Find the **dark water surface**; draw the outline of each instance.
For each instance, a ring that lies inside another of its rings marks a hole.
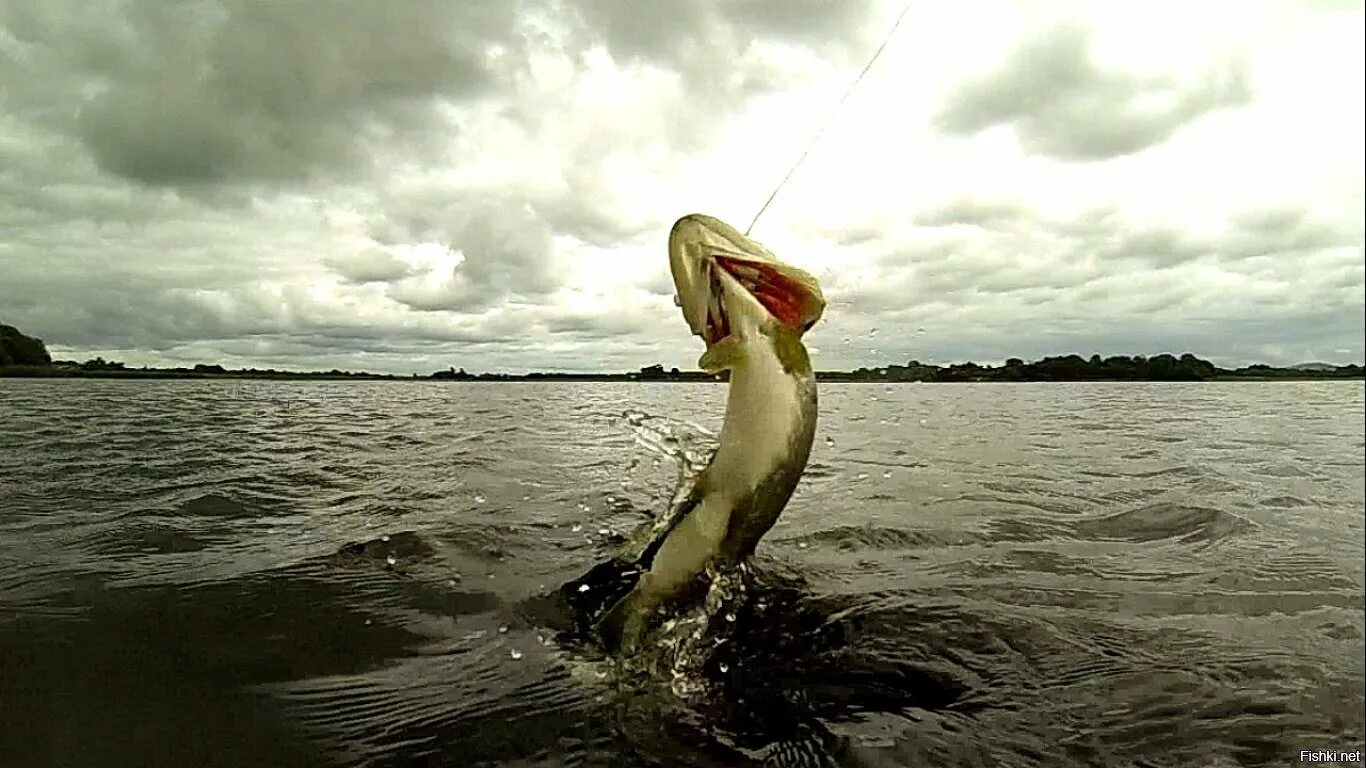
[[[1055,765],[1212,766],[1297,764],[1300,749],[1361,749],[1363,733],[1363,384],[823,385],[821,421],[809,471],[782,519],[760,547],[752,587],[697,695],[680,699],[676,680],[634,678],[557,636],[536,599],[610,554],[614,541],[668,503],[685,453],[706,457],[719,426],[725,389],[715,385],[0,381],[0,766],[586,766],[681,765],[1014,766]]]

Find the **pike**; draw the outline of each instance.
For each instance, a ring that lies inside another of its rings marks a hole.
[[[796,488],[810,455],[817,418],[817,385],[802,337],[819,319],[826,306],[817,280],[807,272],[782,262],[764,247],[717,218],[693,213],[675,222],[667,246],[679,306],[690,331],[706,343],[698,367],[712,374],[729,371],[729,392],[719,444],[710,462],[664,515],[643,527],[617,555],[561,589],[573,605],[594,607],[588,621],[604,646],[631,654],[647,633],[659,608],[684,598],[710,566],[733,567],[752,555],[761,537],[771,529]]]

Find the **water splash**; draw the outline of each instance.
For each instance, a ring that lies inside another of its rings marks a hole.
[[[623,411],[622,415],[633,432],[637,446],[656,456],[654,465],[658,466],[659,456],[676,462],[685,474],[696,473],[710,460],[709,451],[699,450],[702,445],[714,445],[716,437],[711,431],[693,423],[661,416],[654,416],[641,411]]]

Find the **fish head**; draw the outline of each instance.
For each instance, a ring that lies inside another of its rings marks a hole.
[[[676,300],[692,333],[702,337],[709,349],[747,327],[764,328],[776,324],[791,330],[799,337],[819,320],[825,305],[819,282],[809,273],[783,262],[762,246],[718,219],[700,214],[690,214],[679,219],[672,228],[669,239],[670,265],[676,291]]]

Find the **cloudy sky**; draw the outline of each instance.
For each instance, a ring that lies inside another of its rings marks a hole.
[[[472,370],[623,370],[657,362],[691,369],[701,349],[673,305],[664,241],[674,218],[698,210],[745,227],[891,27],[903,0],[527,0],[477,3],[452,0],[0,0],[0,320],[44,339],[58,357],[105,356],[137,365],[204,363],[303,369],[335,367],[420,374],[451,365]],[[890,44],[753,231],[757,240],[821,278],[830,306],[809,340],[823,369],[917,360],[985,362],[1050,354],[1194,352],[1223,364],[1363,360],[1363,59],[1363,5],[1354,2],[912,3]]]

